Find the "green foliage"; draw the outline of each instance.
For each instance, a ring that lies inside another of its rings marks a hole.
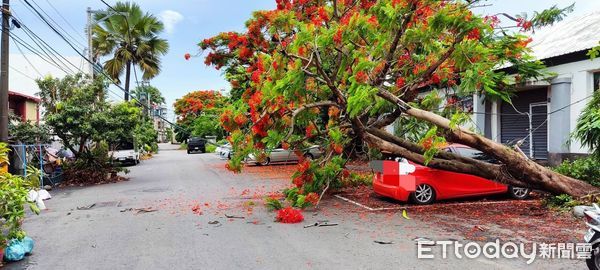
[[[100,183],[106,181],[111,180],[111,174],[118,172],[128,172],[127,170],[116,166],[110,158],[108,153],[109,149],[107,142],[99,142],[101,143],[96,143],[89,147],[89,150],[81,153],[79,157],[74,161],[63,164],[64,176],[66,182],[77,184],[83,184]]]
[[[278,210],[279,210],[285,207],[284,206],[280,199],[270,197],[266,197],[268,198],[265,198],[265,202],[267,209],[271,211]]]
[[[207,144],[206,147],[206,153],[213,153],[216,151],[216,147],[218,147],[213,144]]]
[[[168,52],[169,46],[167,40],[158,37],[164,30],[164,24],[155,16],[151,14],[143,12],[138,4],[130,2],[118,2],[111,8],[107,8],[106,12],[96,13],[95,19],[102,22],[94,25],[92,32],[92,48],[95,49],[94,56],[111,56],[112,58],[104,62],[104,70],[119,84],[121,75],[132,65],[137,65],[142,72],[142,79],[146,80],[154,77],[160,73],[160,68],[161,64],[160,57]],[[125,79],[127,88],[129,84],[130,74],[128,71]],[[106,14],[112,14],[107,18],[105,18]]]
[[[47,77],[37,81],[42,101],[42,106],[46,108],[44,115],[45,122],[52,130],[77,157],[88,149],[84,146],[90,141],[106,141],[112,144],[126,138],[131,138],[133,130],[140,118],[140,110],[132,103],[122,103],[114,105],[107,104],[105,97],[107,85],[102,79],[91,80],[79,74],[72,76],[67,76],[62,79]]]
[[[344,187],[349,187],[368,186],[372,186],[373,180],[373,175],[369,173],[367,174],[361,174],[353,172],[349,174],[349,176],[342,181]]]
[[[35,123],[31,121],[27,121],[23,122],[19,120],[9,121],[9,137],[14,141],[24,144],[45,144],[51,141],[50,133],[50,129],[47,125],[43,124]]]
[[[147,96],[150,95],[150,103],[159,105],[165,103],[165,99],[159,89],[153,86],[138,86],[131,91],[131,95],[140,101],[142,100],[146,100]]]
[[[600,54],[600,45],[599,45],[595,47],[594,47],[588,51],[587,55],[592,59],[593,59],[597,58]]]
[[[133,137],[135,142],[139,148],[146,152],[158,152],[158,143],[157,145],[158,134],[154,127],[153,123],[150,121],[145,121],[138,125],[137,125],[133,133]]]
[[[200,137],[204,138],[206,136],[217,136],[217,139],[223,139],[225,132],[221,126],[217,115],[203,114],[205,115],[201,115],[194,119],[190,126],[191,130],[191,137]]]
[[[595,155],[600,156],[600,91],[595,91],[591,101],[589,102],[581,113],[577,122],[575,130],[572,135],[572,136],[580,141],[584,145],[591,149]]]
[[[572,161],[565,161],[554,169],[557,172],[564,175],[587,182],[594,186],[600,187],[600,158],[597,156],[591,156],[582,158]]]
[[[580,202],[574,199],[570,195],[566,194],[562,194],[558,195],[554,195],[545,199],[544,202],[545,205],[551,208],[564,211],[571,209],[571,208],[580,204]]]
[[[21,239],[25,236],[25,232],[20,228],[25,215],[25,206],[27,205],[36,215],[39,211],[34,202],[28,202],[27,197],[28,191],[34,188],[38,185],[39,177],[39,171],[28,167],[28,175],[24,178],[5,172],[0,173],[0,249],[4,248],[10,239]],[[8,148],[6,144],[0,142],[0,159],[6,162],[7,158]]]

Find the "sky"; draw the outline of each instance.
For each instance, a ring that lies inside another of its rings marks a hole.
[[[191,91],[208,89],[228,91],[229,85],[223,78],[221,72],[205,65],[202,54],[187,61],[183,58],[185,53],[196,54],[200,52],[197,43],[204,39],[225,31],[243,31],[245,22],[255,10],[274,9],[276,0],[136,0],[142,9],[159,17],[165,25],[165,32],[161,35],[170,43],[170,50],[162,59],[162,72],[149,83],[160,89],[167,101],[167,106],[171,107],[175,100]],[[28,0],[31,4],[35,4],[62,27],[73,39],[78,51],[82,52],[87,43],[85,32],[86,18],[86,9],[89,7],[95,10],[107,8],[100,0]],[[50,74],[61,78],[65,73],[32,54],[20,45],[25,57],[11,41],[10,76],[10,90],[32,95],[38,91],[33,79]],[[575,11],[568,16],[577,16],[600,9],[600,0],[490,0],[481,3],[485,6],[475,8],[475,12],[482,14],[494,14],[502,12],[513,14],[541,10],[556,4],[560,7],[575,3]],[[81,57],[35,15],[27,7],[24,0],[12,0],[11,8],[16,18],[43,39],[65,58],[64,62],[75,72],[78,68],[87,72],[87,67]],[[123,92],[112,86],[110,95],[113,100],[120,100]],[[22,29],[14,28],[12,33],[30,43]],[[116,1],[106,0],[112,6]],[[173,117],[171,110],[169,117]]]

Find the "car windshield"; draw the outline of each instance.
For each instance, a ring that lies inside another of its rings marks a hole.
[[[499,163],[495,159],[478,150],[470,148],[462,147],[457,147],[455,148],[458,154],[464,157],[472,158],[477,160],[484,161],[490,163]]]
[[[132,150],[134,149],[134,145],[133,142],[122,142],[118,143],[115,149],[115,150],[119,151],[120,150]]]
[[[201,138],[190,138],[189,141],[191,144],[192,142],[195,143],[203,141],[203,139]]]

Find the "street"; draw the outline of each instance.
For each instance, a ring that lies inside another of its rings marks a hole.
[[[289,185],[289,179],[274,179],[258,174],[234,174],[224,169],[225,162],[213,154],[187,154],[175,145],[162,144],[158,154],[136,166],[130,166],[129,181],[85,187],[55,189],[51,191],[53,198],[45,202],[48,208],[38,216],[28,214],[23,227],[36,242],[34,253],[23,261],[6,265],[7,269],[280,269],[521,269],[527,266],[523,259],[487,259],[483,257],[472,259],[440,258],[440,248],[434,248],[436,259],[418,259],[414,237],[425,237],[437,240],[462,239],[458,234],[454,235],[437,229],[423,217],[402,218],[400,212],[390,214],[368,214],[335,198],[328,198],[320,210],[304,212],[305,222],[298,224],[282,224],[273,222],[275,214],[265,209],[261,196]],[[586,264],[581,260],[538,259],[531,265],[537,269],[582,269]],[[302,227],[320,220],[327,220],[340,224],[332,227]],[[373,241],[389,241],[391,244],[378,244]]]

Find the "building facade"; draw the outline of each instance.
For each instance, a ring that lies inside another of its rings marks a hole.
[[[523,139],[522,150],[530,157],[540,162],[555,165],[566,159],[570,159],[587,154],[591,151],[569,136],[575,129],[579,115],[591,98],[592,94],[599,88],[600,78],[600,59],[591,59],[586,53],[592,48],[599,45],[600,39],[596,29],[600,22],[600,10],[583,16],[569,19],[533,35],[533,41],[530,46],[535,57],[544,62],[553,75],[543,80],[529,82],[519,88],[512,98],[512,104],[501,101],[488,101],[478,95],[473,97],[473,119],[479,132],[500,143],[510,143]]]

